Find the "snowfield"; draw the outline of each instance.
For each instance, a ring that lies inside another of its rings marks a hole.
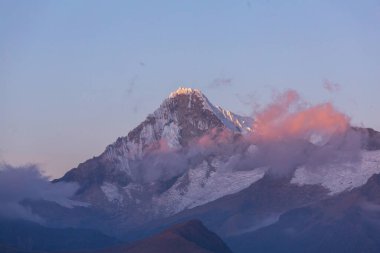
[[[264,168],[260,168],[250,171],[224,171],[220,169],[221,165],[218,161],[214,161],[211,167],[205,161],[199,166],[193,169],[190,169],[187,173],[177,180],[175,184],[168,190],[160,196],[155,198],[154,202],[157,206],[164,207],[164,211],[165,215],[171,215],[187,209],[202,205],[220,198],[224,196],[236,193],[248,187],[260,179],[265,175],[266,169]],[[220,166],[219,169],[212,170],[212,166]]]
[[[330,195],[332,195],[364,185],[371,176],[380,172],[380,151],[361,151],[362,158],[360,162],[354,163],[332,164],[314,169],[315,170],[308,169],[301,167],[296,170],[291,182],[292,183],[300,185],[313,185],[317,184],[321,185],[330,191]]]

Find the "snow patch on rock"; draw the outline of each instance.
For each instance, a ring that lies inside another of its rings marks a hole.
[[[121,203],[123,200],[123,195],[121,194],[120,193],[117,186],[111,183],[105,182],[101,187],[102,190],[109,202],[117,202]]]
[[[330,191],[330,195],[332,195],[364,185],[371,176],[380,172],[380,151],[362,151],[362,157],[361,161],[354,163],[331,164],[313,169],[308,169],[304,167],[299,167],[295,172],[294,176],[291,181],[291,183],[301,185],[314,185],[318,184],[321,185]]]
[[[168,125],[165,125],[165,126],[162,133],[162,137],[167,143],[170,149],[171,148],[180,148],[181,146],[179,140],[180,135],[179,133],[180,129],[179,129],[178,125],[173,122]]]

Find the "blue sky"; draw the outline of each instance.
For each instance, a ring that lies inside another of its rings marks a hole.
[[[287,1],[227,1],[223,0],[207,1],[78,1],[0,0],[0,160],[13,164],[37,163],[50,175],[57,177],[84,160],[100,153],[119,136],[124,136],[158,106],[165,97],[179,86],[200,88],[212,102],[238,113],[250,115],[256,103],[267,104],[273,92],[296,88],[308,101],[315,103],[331,101],[342,111],[351,116],[354,124],[380,129],[379,109],[380,105],[380,1],[291,0]],[[322,88],[326,81],[340,86],[339,90],[332,93]]]

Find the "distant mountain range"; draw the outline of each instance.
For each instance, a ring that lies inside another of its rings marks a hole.
[[[290,172],[279,175],[272,172],[270,164],[265,163],[261,159],[285,161],[290,149],[287,142],[278,143],[275,153],[262,149],[250,140],[255,136],[255,119],[238,115],[213,105],[200,90],[187,88],[180,88],[165,99],[158,109],[148,116],[144,122],[106,148],[103,153],[84,162],[53,182],[73,182],[79,184],[79,189],[73,199],[91,205],[68,208],[46,201],[25,201],[25,205],[45,219],[48,226],[85,228],[98,230],[129,246],[112,246],[104,252],[230,252],[225,244],[198,221],[186,222],[190,220],[200,220],[206,227],[215,232],[230,245],[231,250],[236,253],[255,252],[380,252],[380,243],[377,238],[380,219],[380,191],[379,187],[380,157],[380,133],[371,129],[350,127],[340,138],[338,143],[329,142],[319,145],[307,140],[297,140],[297,161],[293,161]],[[353,139],[361,141],[357,158],[318,164],[309,169],[304,163],[310,156],[320,157],[323,152],[346,151],[346,147]],[[183,251],[173,251],[177,247],[183,247]],[[281,167],[281,162],[275,165]]]

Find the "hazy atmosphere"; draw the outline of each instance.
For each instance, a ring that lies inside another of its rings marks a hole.
[[[169,93],[181,86],[199,88],[211,101],[237,113],[251,116],[258,106],[268,104],[274,93],[294,88],[310,103],[333,102],[338,109],[351,117],[353,124],[380,129],[380,118],[373,115],[378,114],[380,87],[380,1],[359,1],[224,1],[114,1],[112,6],[103,1],[0,1],[0,137],[0,160],[15,166],[36,162],[49,176],[57,177],[86,159],[100,153],[119,136],[124,136],[158,106]]]

